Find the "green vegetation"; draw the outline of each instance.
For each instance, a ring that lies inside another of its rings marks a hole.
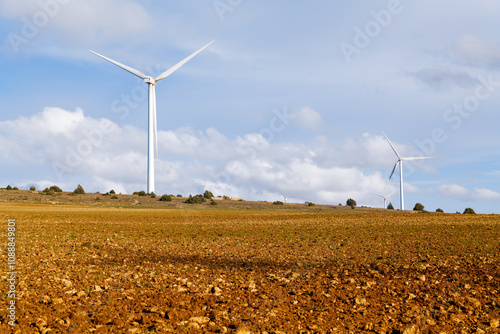
[[[6,190],[12,190],[12,187],[9,185],[7,185]]]
[[[476,214],[474,210],[471,208],[466,208],[463,213],[464,214]]]
[[[189,197],[185,202],[185,203],[192,204],[201,204],[202,202],[206,202],[206,201],[203,195],[194,195],[196,196],[189,195]]]
[[[351,198],[350,198],[346,201],[346,205],[351,207],[353,210],[357,205],[357,204],[355,200]]]
[[[274,204],[272,205],[284,205],[284,203],[280,201],[276,201],[272,203]]]
[[[62,189],[55,185],[54,185],[49,188],[49,189],[54,192],[62,192]]]
[[[75,190],[74,189],[73,194],[78,194],[76,195],[85,194],[85,192],[82,186],[79,184]]]
[[[424,205],[423,205],[420,203],[416,203],[413,209],[413,211],[420,211],[424,210]]]
[[[388,210],[394,210],[394,207],[392,203],[389,203],[389,205],[387,207]]]
[[[36,191],[36,187],[35,186],[31,186],[30,189],[30,191]]]
[[[436,212],[441,213],[445,212],[441,209],[439,207],[437,210],[436,208]]]
[[[170,195],[166,194],[165,194],[161,196],[159,200],[160,201],[166,201],[170,202],[172,201],[172,197]]]
[[[203,195],[205,199],[212,199],[214,197],[213,193],[207,190],[205,190],[204,195]]]
[[[148,194],[143,190],[139,191],[137,191],[132,194],[134,195],[143,196],[147,196]]]
[[[213,200],[212,198],[210,204],[214,206],[217,205],[218,205],[217,201]]]

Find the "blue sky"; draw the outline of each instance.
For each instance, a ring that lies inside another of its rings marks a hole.
[[[211,192],[252,200],[280,200],[282,191],[292,202],[343,203],[351,196],[361,205],[381,207],[384,201],[372,193],[394,193],[388,201],[399,207],[397,176],[385,187],[396,157],[380,131],[384,130],[402,156],[432,156],[436,158],[404,165],[406,210],[419,201],[429,210],[462,211],[469,206],[482,213],[500,213],[500,134],[498,130],[500,98],[500,43],[498,39],[500,4],[495,0],[425,2],[405,0],[375,1],[356,3],[280,1],[212,0],[201,1],[63,0],[5,0],[0,3],[0,29],[3,39],[0,45],[0,154],[1,161],[0,186],[12,185],[25,189],[32,185],[42,188],[55,184],[71,192],[79,183],[88,191],[115,191],[129,193],[146,188],[147,108],[147,84],[87,51],[92,49],[155,77],[214,38],[216,42],[156,87],[159,137],[159,157],[156,161],[156,193],[195,194],[210,188]]]

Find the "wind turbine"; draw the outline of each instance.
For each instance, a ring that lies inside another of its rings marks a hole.
[[[287,198],[280,190],[280,192],[283,197],[285,201],[286,204],[287,202]]]
[[[214,42],[214,40],[201,48],[164,72],[155,78],[144,74],[142,72],[90,50],[89,51],[140,78],[144,80],[148,85],[148,163],[147,186],[147,192],[150,193],[154,192],[154,153],[155,151],[158,158],[157,124],[156,109],[156,104],[155,83],[169,76],[187,62]]]
[[[387,208],[387,204],[386,203],[388,198],[393,194],[394,194],[395,191],[393,191],[393,192],[385,196],[374,192],[373,193],[384,199],[384,208]]]
[[[397,151],[384,132],[382,131],[383,134],[391,147],[398,158],[397,162],[396,162],[388,180],[387,183],[390,181],[395,171],[399,164],[400,174],[400,208],[403,212],[404,208],[403,183],[403,160],[408,160],[406,161],[415,160],[434,158],[432,157],[401,157]]]

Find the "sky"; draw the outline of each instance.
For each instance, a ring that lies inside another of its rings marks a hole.
[[[479,213],[500,213],[500,40],[500,3],[495,0],[456,0],[428,1],[394,0],[369,2],[225,0],[158,1],[144,0],[1,0],[0,9],[0,185],[42,189],[54,184],[70,192],[80,183],[87,192],[132,192],[147,189],[147,85],[141,80],[87,51],[91,49],[155,77],[215,38],[216,42],[156,86],[159,154],[155,162],[156,194],[196,194],[208,189],[215,194],[252,200],[283,201],[283,193],[289,202],[335,204],[354,198],[359,206],[383,207],[383,199],[374,193],[390,195],[389,202],[399,209],[399,173],[387,182],[397,158],[382,134],[383,130],[402,157],[430,156],[434,158],[403,162],[405,209],[412,209],[418,201],[429,211],[462,212],[469,206]]]

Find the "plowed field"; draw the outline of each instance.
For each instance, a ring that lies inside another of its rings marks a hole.
[[[7,253],[2,250],[2,307],[0,313],[0,332],[33,333],[375,333],[496,333],[500,331],[500,216],[415,213],[344,213],[163,209],[131,209],[25,204],[0,204],[0,235],[2,245],[7,244],[7,219],[16,219],[17,282],[16,287],[16,326],[8,325]]]

